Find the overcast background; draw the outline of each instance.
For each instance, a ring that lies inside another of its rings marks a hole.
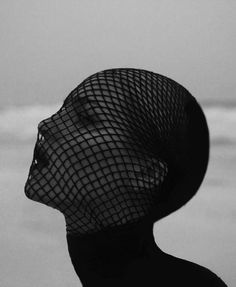
[[[0,4],[0,162],[0,284],[4,287],[66,287],[81,286],[70,262],[66,244],[64,218],[59,212],[27,199],[23,190],[32,157],[38,122],[56,111],[66,96],[84,79],[91,74],[108,68],[123,67],[132,67],[146,69],[168,76],[186,87],[200,102],[207,116],[211,135],[211,157],[206,177],[197,195],[182,209],[155,224],[155,239],[162,250],[175,256],[187,259],[204,266],[216,273],[230,286],[236,286],[236,245],[236,207],[235,180],[236,157],[236,86],[235,82],[236,68],[236,32],[236,2],[232,0],[139,0],[69,0],[65,1],[47,0],[36,1],[32,0],[2,0]]]

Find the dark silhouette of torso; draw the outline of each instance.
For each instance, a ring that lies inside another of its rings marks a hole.
[[[67,234],[67,239],[70,256],[75,270],[81,281],[84,287],[107,286],[120,286],[124,287],[133,286],[139,287],[144,286],[150,287],[158,286],[162,287],[177,286],[189,286],[194,287],[205,286],[220,287],[226,286],[218,276],[208,269],[195,263],[175,257],[162,251],[156,244],[153,235],[153,225],[145,226],[138,224],[112,229],[108,233],[107,238],[102,233],[95,236],[87,236],[81,238]]]

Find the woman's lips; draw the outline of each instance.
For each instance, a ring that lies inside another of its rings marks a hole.
[[[35,146],[33,160],[33,166],[38,168],[42,168],[48,166],[50,162],[49,159],[47,152],[43,146],[44,142],[44,141],[41,136],[39,136]]]
[[[49,160],[47,156],[46,152],[43,148],[42,146],[37,146],[35,150],[35,152],[34,157],[37,162],[37,164],[40,164],[46,166],[49,164]]]

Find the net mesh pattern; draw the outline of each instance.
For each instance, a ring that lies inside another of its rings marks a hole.
[[[130,68],[117,68],[99,72],[90,76],[75,88],[67,97],[62,106],[55,114],[39,123],[37,139],[35,146],[33,159],[25,186],[25,193],[28,198],[57,209],[65,215],[67,233],[80,236],[97,232],[109,227],[138,222],[142,218],[152,213],[157,206],[166,179],[172,166],[178,166],[177,163],[185,156],[184,149],[184,141],[188,119],[184,109],[189,98],[193,98],[185,88],[176,82],[164,76],[149,71]]]

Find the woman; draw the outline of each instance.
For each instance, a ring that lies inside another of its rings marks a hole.
[[[197,191],[204,177],[207,167],[209,155],[209,135],[205,117],[195,98],[181,85],[164,76],[144,70],[127,68],[104,70],[87,78],[69,94],[60,110],[38,125],[38,137],[35,147],[33,160],[25,187],[25,193],[28,198],[45,204],[61,211],[65,217],[69,253],[76,272],[84,286],[206,286],[226,286],[214,273],[198,265],[165,253],[156,245],[153,235],[153,223],[173,212],[185,204]]]

